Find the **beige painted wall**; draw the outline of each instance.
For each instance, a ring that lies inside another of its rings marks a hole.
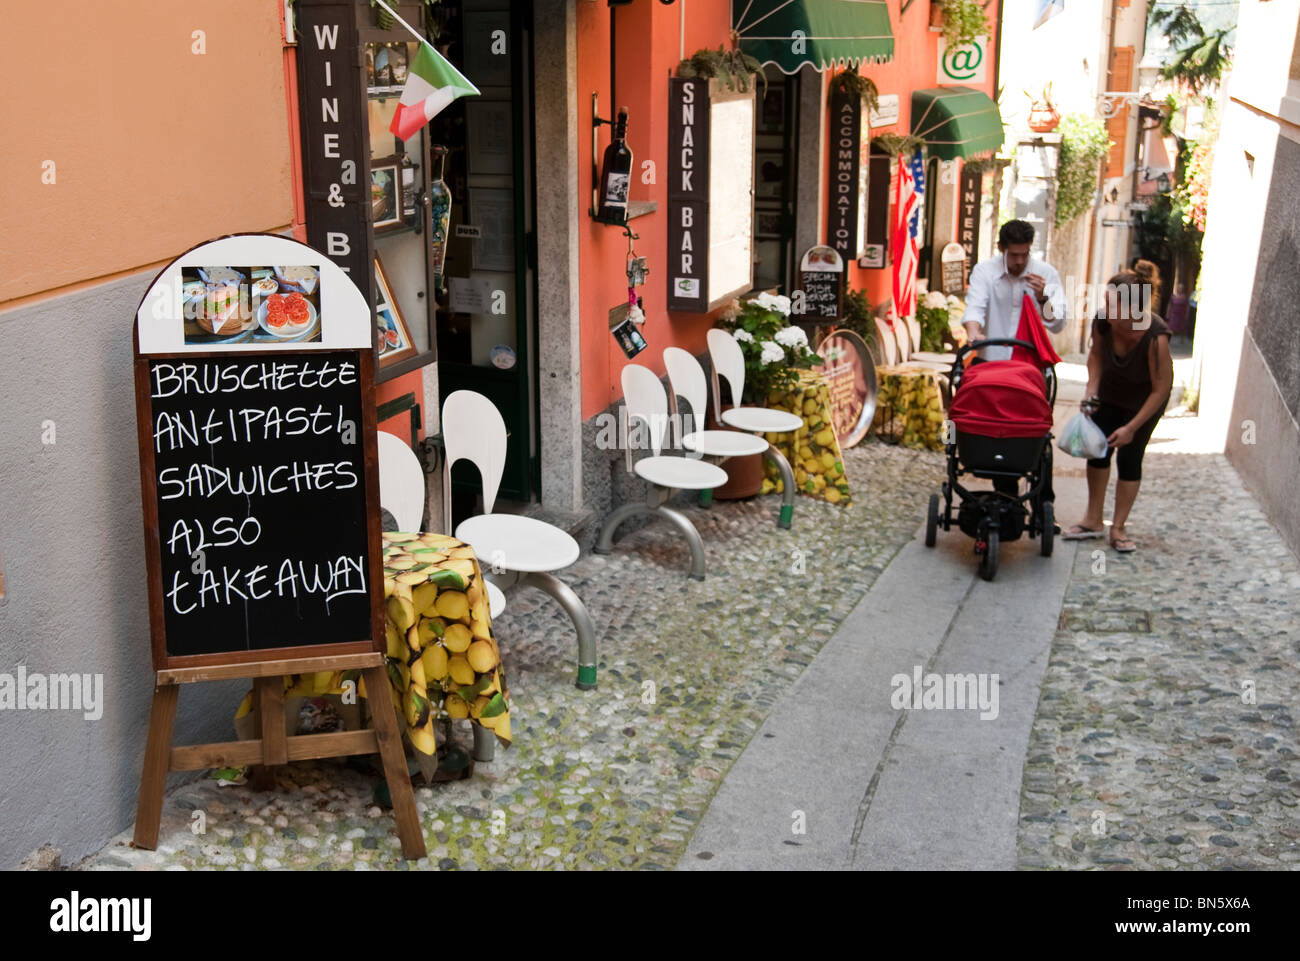
[[[284,229],[293,219],[288,113],[284,94],[283,37],[275,0],[47,0],[41,3],[6,3],[0,18],[0,227],[0,303],[167,259],[204,240],[225,233]],[[192,53],[194,30],[205,30],[206,54]],[[55,184],[42,183],[43,162],[54,160]]]

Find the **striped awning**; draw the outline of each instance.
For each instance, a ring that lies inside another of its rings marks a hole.
[[[813,63],[819,70],[841,65],[856,66],[862,62],[886,62],[893,59],[894,42],[886,0],[732,0],[733,28],[738,36],[740,49],[765,64],[774,63],[783,73],[793,74],[805,63]]]
[[[911,132],[924,140],[930,154],[945,160],[964,158],[1001,149],[1004,138],[1004,130],[997,104],[987,94],[969,87],[953,86],[913,91],[911,105]]]

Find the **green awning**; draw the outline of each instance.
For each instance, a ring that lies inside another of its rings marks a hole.
[[[911,103],[911,132],[924,140],[930,154],[945,160],[963,158],[1000,149],[1004,139],[1004,131],[997,103],[983,92],[965,86],[953,86],[913,91]]]
[[[893,59],[894,43],[886,0],[732,0],[733,27],[739,38],[740,49],[765,64],[774,63],[786,74],[793,74],[806,62],[824,69],[840,64],[857,65],[863,61],[885,62]]]

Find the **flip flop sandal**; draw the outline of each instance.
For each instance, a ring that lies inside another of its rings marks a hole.
[[[1060,535],[1062,540],[1079,540],[1102,537],[1104,533],[1104,529],[1092,529],[1076,524],[1068,531],[1064,532]]]
[[[1118,553],[1131,553],[1137,550],[1135,543],[1125,535],[1110,539],[1110,546]]]

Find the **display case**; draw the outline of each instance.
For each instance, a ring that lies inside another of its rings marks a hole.
[[[385,30],[367,0],[297,0],[296,10],[308,241],[341,264],[369,297],[374,313],[377,382],[386,381],[437,361],[436,277],[429,248],[431,229],[430,193],[436,159],[427,126],[403,142],[389,130],[419,42],[396,21]],[[398,9],[416,30],[427,31],[430,6],[409,3]]]
[[[296,0],[300,109],[308,241],[350,273],[370,299],[375,315],[377,380],[382,382],[436,362],[439,395],[469,388],[490,398],[506,420],[509,443],[500,496],[525,501],[539,485],[533,319],[535,315],[531,110],[530,6],[499,0],[443,0],[436,4],[403,2],[397,12],[451,64],[462,67],[479,94],[454,99],[405,142],[389,131],[420,42],[399,22],[385,29],[367,0]],[[453,472],[454,488],[465,490],[478,485]]]

